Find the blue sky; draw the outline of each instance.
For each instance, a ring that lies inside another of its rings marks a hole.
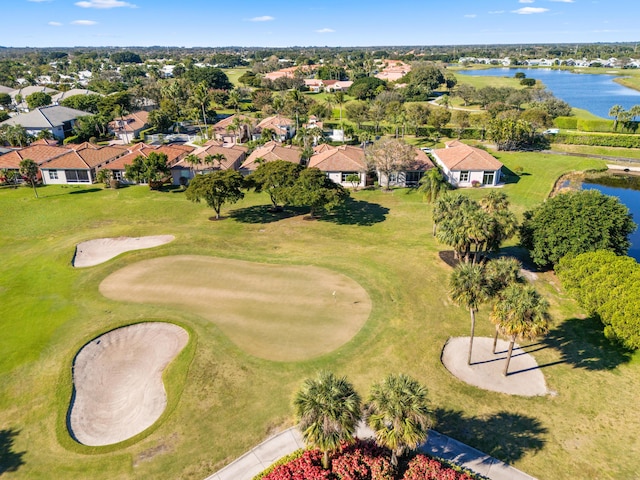
[[[638,0],[411,0],[349,0],[338,2],[288,1],[270,2],[250,0],[5,0],[2,5],[3,25],[0,31],[0,46],[30,47],[73,46],[149,46],[154,45],[185,46],[349,46],[481,44],[640,41],[640,29],[637,25],[640,9]]]

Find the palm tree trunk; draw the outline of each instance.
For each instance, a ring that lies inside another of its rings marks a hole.
[[[399,466],[398,465],[398,457],[396,451],[396,449],[393,449],[392,452],[391,460],[391,464],[395,467]]]
[[[474,336],[475,328],[475,312],[473,308],[470,308],[471,322],[471,330],[469,347],[468,358],[468,365],[471,365],[472,352]]]
[[[507,358],[505,368],[503,373],[504,377],[508,375],[508,370],[512,354],[512,352],[516,337],[515,338],[515,334],[511,339],[508,350]]]
[[[32,180],[32,187],[33,187],[36,198],[40,198],[39,197],[35,183],[35,180]]]
[[[496,354],[496,350],[498,337],[499,331],[498,333],[498,328],[496,327],[493,344],[493,354]]]
[[[323,459],[322,461],[323,467],[326,470],[330,469],[329,468],[329,451],[327,450],[325,450],[323,454]]]
[[[437,223],[434,222],[433,227],[432,233],[435,238],[436,235]]]

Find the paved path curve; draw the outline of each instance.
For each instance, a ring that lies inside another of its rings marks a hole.
[[[431,429],[426,443],[419,447],[418,451],[448,460],[493,480],[535,480],[535,478],[477,450]],[[305,446],[301,434],[294,426],[269,438],[205,480],[249,480],[280,458]],[[356,433],[357,438],[372,438],[373,432],[366,427],[361,426]]]

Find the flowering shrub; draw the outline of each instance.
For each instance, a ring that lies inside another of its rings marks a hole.
[[[481,186],[481,182],[477,180],[473,180],[471,183],[473,188],[479,188]]]
[[[322,469],[322,453],[317,450],[307,450],[298,458],[277,467],[269,474],[262,479],[267,480],[332,480],[335,478],[330,471]]]
[[[372,441],[359,441],[355,443],[343,445],[335,457],[332,464],[332,469],[339,480],[394,480],[394,471],[390,461],[390,454],[389,450],[378,446]]]
[[[424,455],[417,455],[409,464],[404,476],[401,480],[474,480],[475,477],[464,472],[455,470],[443,464],[437,460]]]

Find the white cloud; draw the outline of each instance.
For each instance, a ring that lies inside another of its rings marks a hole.
[[[506,12],[503,10],[498,10],[494,11],[489,11],[488,13],[493,15],[494,14],[503,14]]]
[[[97,23],[96,21],[88,20],[76,20],[71,22],[71,24],[75,25],[88,26],[96,25]]]
[[[88,0],[80,1],[75,3],[76,6],[85,8],[108,9],[120,7],[124,7],[137,8],[137,6],[124,1],[118,0]]]
[[[53,0],[27,0],[28,2],[37,3],[51,2]]]
[[[464,17],[467,18],[475,18],[478,16],[475,14],[465,14]]]
[[[573,3],[576,1],[574,0],[549,0],[553,2],[566,3]],[[598,2],[594,2],[592,3],[596,3]]]
[[[519,3],[526,4],[534,3],[535,0],[519,0]]]
[[[323,28],[315,31],[317,33],[332,33],[336,31],[330,28]]]
[[[58,27],[63,25],[62,23],[54,21],[50,21],[49,23],[48,21],[48,25]]]
[[[275,20],[275,18],[271,16],[266,15],[264,16],[259,16],[248,19],[249,21],[256,22],[262,22],[271,21]]]
[[[550,10],[546,8],[534,7],[524,7],[517,10],[512,11],[512,13],[514,13],[524,15],[533,14],[544,13]]]

